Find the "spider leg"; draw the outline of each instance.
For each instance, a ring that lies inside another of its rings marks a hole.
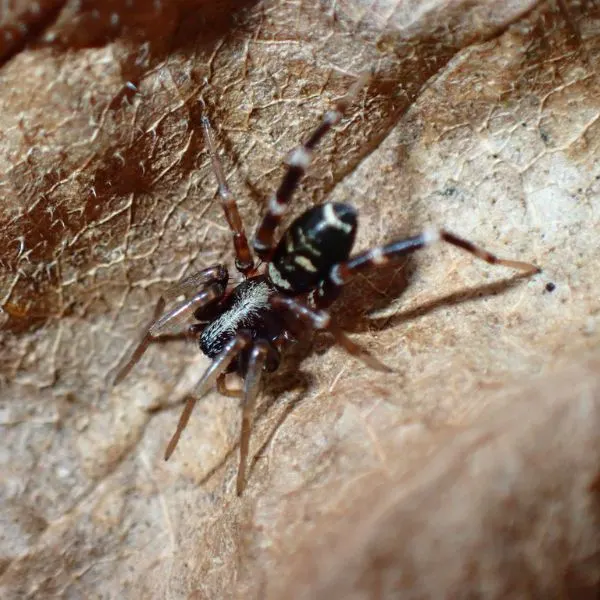
[[[245,478],[250,436],[254,419],[256,403],[263,371],[265,365],[269,350],[267,341],[262,340],[257,340],[254,345],[250,354],[247,370],[244,383],[243,400],[243,406],[240,441],[240,460],[237,477],[236,486],[237,495],[241,496],[246,482]]]
[[[232,389],[227,386],[225,376],[226,378],[226,373],[222,373],[217,379],[216,385],[219,393],[224,396],[229,397],[240,398],[243,394],[242,390],[238,389]]]
[[[211,285],[195,294],[192,298],[183,301],[177,304],[170,310],[154,322],[150,327],[148,333],[153,337],[177,333],[181,330],[183,322],[187,320],[191,314],[222,297],[224,292],[224,287],[219,284],[211,284]]]
[[[310,164],[313,152],[319,142],[332,127],[339,122],[343,115],[371,76],[365,71],[350,88],[344,97],[338,100],[333,108],[327,111],[324,115],[321,122],[305,142],[294,149],[287,159],[288,168],[278,188],[269,201],[267,211],[255,234],[252,244],[257,255],[263,260],[268,260],[274,249],[274,238],[275,232],[300,181]]]
[[[152,340],[152,336],[149,334],[149,330],[156,321],[163,311],[165,306],[165,301],[161,296],[155,306],[152,319],[143,329],[144,332],[138,342],[134,351],[125,363],[120,363],[118,371],[113,381],[113,386],[118,385],[128,374],[135,365],[141,358],[147,349]]]
[[[391,372],[391,368],[381,362],[376,358],[364,347],[354,342],[338,327],[333,324],[330,315],[324,311],[314,310],[292,298],[279,295],[274,295],[269,299],[273,306],[286,309],[309,324],[314,329],[327,331],[332,334],[337,343],[343,347],[348,353],[365,363],[368,366],[378,371]]]
[[[322,308],[330,305],[337,297],[343,286],[357,273],[362,273],[374,267],[385,265],[401,258],[439,241],[445,242],[468,252],[477,258],[490,264],[503,266],[522,271],[529,275],[541,272],[541,268],[533,264],[516,260],[500,258],[487,250],[443,229],[438,230],[429,230],[415,236],[370,249],[334,266],[319,288],[310,296],[316,307]]]
[[[152,321],[144,328],[143,333],[135,349],[128,360],[120,366],[114,381],[113,385],[117,385],[122,381],[141,358],[152,341],[162,335],[167,335],[181,332],[183,323],[198,309],[208,305],[222,297],[225,289],[220,283],[213,283],[190,298],[179,303],[170,310],[161,316],[166,305],[165,297],[159,298],[154,310]]]
[[[209,152],[214,172],[218,182],[218,189],[224,213],[229,226],[232,232],[236,258],[236,267],[243,275],[248,276],[254,272],[255,268],[253,259],[240,215],[238,210],[237,203],[230,190],[226,180],[221,162],[218,155],[212,133],[212,128],[208,116],[202,116],[202,125],[205,142]]]
[[[165,460],[168,460],[176,447],[182,432],[186,427],[196,402],[201,397],[205,394],[208,390],[226,370],[233,359],[245,348],[253,341],[250,332],[242,330],[228,343],[217,357],[213,361],[204,373],[200,381],[196,384],[195,389],[188,399],[180,417],[176,430],[167,447],[165,454]]]
[[[225,287],[229,279],[227,268],[223,265],[214,265],[192,274],[186,277],[172,285],[163,292],[162,296],[166,304],[182,297],[188,297],[207,285],[213,283],[220,283]]]

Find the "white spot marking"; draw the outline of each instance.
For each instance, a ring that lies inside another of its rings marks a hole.
[[[299,167],[305,170],[309,167],[312,158],[310,153],[304,146],[299,146],[292,151],[288,160],[288,165],[295,167]]]
[[[270,197],[269,203],[269,210],[272,214],[276,216],[280,216],[284,214],[285,210],[285,204],[279,202],[275,194]]]
[[[375,265],[381,265],[386,264],[387,260],[382,251],[381,247],[377,247],[372,250],[370,254],[370,258]]]
[[[313,263],[306,257],[300,255],[294,256],[294,262],[301,267],[307,271],[312,272],[317,272],[317,270]]]
[[[285,242],[286,250],[290,255],[294,250],[294,241],[291,234],[289,230],[288,230],[285,236]]]
[[[322,312],[320,313],[315,313],[313,319],[315,326],[319,329],[324,329],[328,327],[330,323],[331,319],[330,315],[326,313]]]
[[[305,249],[309,251],[316,256],[321,256],[321,252],[315,245],[311,244],[309,240],[302,230],[303,229],[297,229],[300,239],[300,246]]]
[[[323,118],[323,122],[329,125],[334,125],[340,121],[342,115],[340,111],[336,110],[328,110],[325,114]]]
[[[343,221],[339,219],[335,212],[332,204],[323,204],[323,216],[326,223],[335,228],[344,231],[348,233],[352,231],[352,226],[343,222]]]
[[[339,264],[337,264],[332,267],[329,276],[332,282],[337,285],[340,286],[344,285],[344,281],[340,274]]]
[[[252,243],[253,246],[256,251],[265,251],[269,249],[271,247],[266,244],[262,243],[262,242],[255,238]]]
[[[429,245],[435,243],[439,241],[441,236],[439,230],[434,228],[428,228],[423,231],[422,235],[423,241],[425,245]]]
[[[274,264],[270,263],[268,267],[268,271],[270,279],[276,286],[284,289],[291,290],[292,288],[291,284],[284,278]]]

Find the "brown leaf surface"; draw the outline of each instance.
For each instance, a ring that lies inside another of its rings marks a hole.
[[[1,593],[3,598],[48,597],[182,598],[383,597],[462,595],[546,597],[598,591],[600,546],[598,535],[599,318],[598,245],[600,174],[600,81],[598,75],[600,15],[597,3],[517,1],[243,2],[72,1],[14,2],[0,20],[0,254],[2,461]],[[234,494],[240,410],[235,401],[212,393],[199,404],[171,461],[161,461],[186,388],[207,363],[194,347],[178,341],[154,346],[120,387],[110,389],[115,367],[129,350],[162,290],[186,274],[219,261],[232,262],[231,248],[198,125],[201,95],[218,132],[226,169],[249,232],[282,173],[285,154],[314,127],[323,112],[368,67],[377,73],[343,124],[328,138],[294,204],[293,215],[323,199],[351,201],[361,213],[358,249],[437,223],[500,253],[542,264],[545,272],[529,279],[483,265],[452,249],[433,248],[396,269],[353,282],[335,309],[336,320],[396,370],[384,377],[355,362],[324,338],[298,346],[264,390],[254,434],[248,488],[240,500]]]

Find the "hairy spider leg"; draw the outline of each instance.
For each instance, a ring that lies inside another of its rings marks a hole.
[[[385,265],[435,243],[442,241],[462,249],[479,259],[493,265],[500,265],[523,271],[527,274],[534,274],[542,271],[539,267],[530,263],[509,259],[500,258],[487,250],[443,229],[436,230],[426,230],[419,235],[396,241],[370,249],[333,266],[328,276],[317,289],[311,293],[310,300],[319,308],[327,307],[337,298],[343,286],[355,275],[366,271],[372,268]]]
[[[188,297],[207,285],[219,282],[225,287],[229,279],[228,270],[224,265],[218,264],[206,268],[198,272],[193,273],[177,282],[166,289],[161,295],[166,303],[179,299],[181,296]]]
[[[233,196],[227,183],[221,162],[218,155],[212,132],[212,127],[208,116],[202,116],[201,121],[205,142],[211,159],[212,167],[218,183],[218,190],[225,216],[233,236],[236,268],[245,276],[251,276],[255,271],[254,261],[239,212],[236,200]]]
[[[133,352],[127,360],[123,364],[123,360],[119,365],[118,370],[113,382],[114,386],[118,385],[129,373],[133,367],[141,358],[147,349],[153,338],[149,332],[150,329],[163,312],[165,307],[165,301],[161,296],[156,303],[151,321],[144,327],[143,332]]]
[[[190,315],[207,306],[217,300],[223,297],[225,290],[224,286],[218,282],[210,285],[205,289],[201,290],[192,297],[177,304],[170,310],[155,321],[148,330],[150,336],[155,337],[172,334],[180,332],[184,323],[189,319]]]
[[[295,190],[310,164],[313,152],[319,142],[332,127],[339,122],[343,115],[354,101],[359,92],[365,85],[370,77],[370,73],[366,72],[361,75],[344,96],[335,103],[334,107],[325,113],[321,122],[305,142],[294,149],[286,161],[288,166],[285,174],[276,192],[270,197],[266,212],[255,234],[252,244],[257,256],[263,260],[268,261],[275,247],[274,238],[276,230],[281,221]]]
[[[240,446],[240,460],[238,470],[236,485],[237,496],[241,496],[245,486],[246,480],[246,469],[250,438],[255,412],[256,403],[260,387],[262,376],[269,351],[269,347],[267,342],[263,340],[257,340],[254,345],[250,354],[247,370],[244,381],[243,400],[243,408],[241,425]]]
[[[198,399],[202,397],[216,382],[220,375],[226,372],[227,368],[231,362],[238,354],[252,343],[252,333],[246,330],[242,330],[237,333],[235,337],[228,342],[220,353],[212,362],[196,385],[194,390],[188,399],[180,417],[176,430],[171,439],[166,449],[164,459],[168,460],[177,446],[181,434],[187,425],[193,409]]]
[[[130,357],[119,367],[113,385],[117,385],[122,381],[141,358],[152,341],[160,336],[175,333],[180,333],[182,324],[191,314],[219,299],[223,296],[228,278],[227,270],[222,265],[216,265],[189,276],[177,284],[168,288],[158,301],[153,312],[153,318],[143,330],[143,334]],[[180,302],[167,312],[162,314],[168,301],[175,299],[179,296],[189,294],[192,289],[198,290],[198,287],[202,288],[192,296]],[[195,324],[191,326],[195,331]]]
[[[363,362],[372,369],[385,372],[392,372],[391,368],[381,362],[376,358],[364,347],[354,342],[338,327],[332,323],[331,316],[324,311],[314,310],[292,298],[275,294],[270,299],[271,304],[276,307],[286,309],[296,316],[309,324],[313,329],[326,331],[332,334],[337,343],[340,345],[350,354]]]

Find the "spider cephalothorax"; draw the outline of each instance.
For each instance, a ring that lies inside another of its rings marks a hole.
[[[228,271],[224,265],[212,266],[185,279],[164,294],[157,303],[154,319],[144,332],[142,339],[116,377],[117,383],[123,379],[140,358],[152,340],[177,331],[193,317],[196,322],[188,326],[187,333],[197,337],[200,348],[212,361],[187,402],[165,455],[167,460],[176,446],[197,399],[215,384],[223,394],[234,394],[225,387],[225,374],[235,370],[244,378],[242,427],[240,443],[240,461],[237,479],[237,493],[241,494],[244,488],[249,439],[262,372],[277,370],[282,350],[294,339],[291,320],[299,321],[316,330],[326,330],[350,353],[374,369],[390,370],[335,326],[325,309],[336,299],[345,284],[356,274],[401,258],[434,242],[443,241],[458,247],[491,264],[498,264],[532,273],[540,271],[535,265],[518,261],[501,259],[472,243],[444,230],[431,230],[350,256],[357,228],[357,215],[354,208],[345,204],[325,203],[307,210],[294,220],[276,244],[275,234],[295,189],[310,163],[312,153],[318,142],[341,117],[365,83],[363,75],[323,118],[308,140],[293,151],[288,160],[288,168],[280,185],[269,201],[267,211],[256,232],[252,245],[262,264],[260,269],[256,267],[234,199],[227,185],[214,142],[208,117],[202,119],[204,137],[216,176],[225,216],[233,234],[237,270],[245,277],[238,285],[230,285]],[[186,298],[164,313],[167,302],[182,295]]]

